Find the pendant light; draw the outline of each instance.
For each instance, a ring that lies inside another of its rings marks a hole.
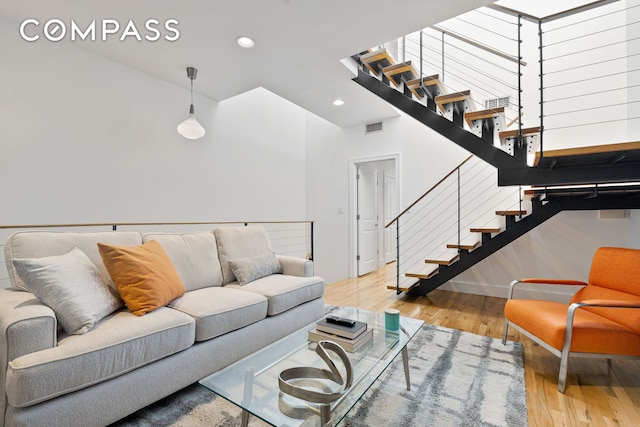
[[[199,139],[205,135],[205,130],[196,119],[194,115],[193,94],[193,82],[197,75],[197,69],[193,67],[187,67],[187,75],[190,80],[191,86],[191,102],[188,119],[186,119],[177,126],[177,130],[179,134],[188,139]]]

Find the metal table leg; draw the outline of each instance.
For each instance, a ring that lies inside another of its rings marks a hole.
[[[407,390],[411,390],[410,381],[409,359],[407,347],[405,345],[402,350],[402,354],[404,369]]]

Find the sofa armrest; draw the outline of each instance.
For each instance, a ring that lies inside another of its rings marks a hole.
[[[44,349],[55,347],[57,342],[57,320],[52,309],[42,303],[32,293],[12,288],[1,288],[0,293],[0,352],[0,359],[5,370],[8,362],[20,356]]]
[[[302,258],[282,255],[276,255],[277,258],[281,265],[283,270],[283,274],[304,277],[312,277],[314,274],[314,270],[313,261]]]

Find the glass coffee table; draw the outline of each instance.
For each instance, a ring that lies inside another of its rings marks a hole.
[[[330,312],[335,315],[365,322],[368,328],[373,330],[373,338],[353,353],[347,353],[353,369],[353,383],[339,399],[328,405],[308,402],[280,392],[279,377],[282,371],[292,368],[305,367],[326,369],[327,365],[315,351],[318,343],[308,341],[308,332],[316,327],[314,323],[302,328],[249,356],[201,380],[200,384],[243,410],[242,425],[246,427],[250,413],[273,426],[336,426],[401,352],[402,354],[406,386],[410,389],[407,345],[422,327],[424,321],[400,316],[400,331],[389,331],[385,329],[384,314],[351,307],[339,307]],[[336,383],[328,381],[322,386],[330,392],[336,391],[339,387]],[[337,365],[344,372],[340,359],[331,354]]]

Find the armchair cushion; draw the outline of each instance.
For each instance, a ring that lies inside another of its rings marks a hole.
[[[580,308],[575,312],[573,332],[570,351],[575,352],[634,355],[640,355],[640,335],[620,324],[592,312],[590,308]],[[560,303],[547,301],[529,300],[509,300],[505,306],[505,316],[511,322],[537,337],[559,351],[562,351],[565,335],[568,305]],[[609,309],[611,310],[626,311],[628,309]]]

